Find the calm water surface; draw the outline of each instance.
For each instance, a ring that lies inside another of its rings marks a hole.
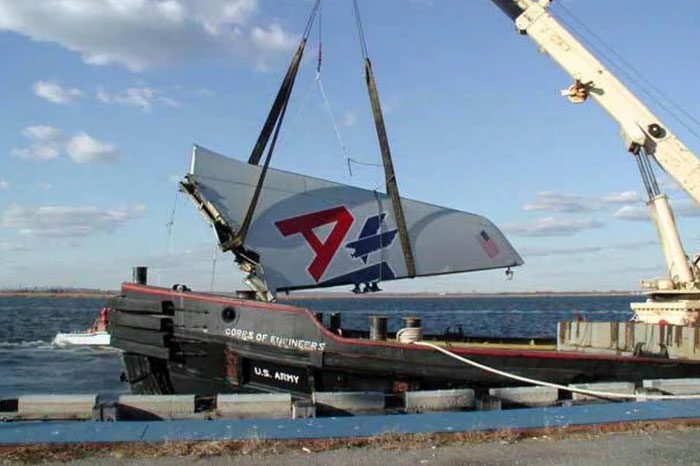
[[[7,398],[24,393],[92,393],[111,394],[128,391],[127,385],[119,381],[122,370],[119,351],[114,349],[54,348],[50,343],[57,332],[88,329],[106,300],[91,298],[24,298],[0,297],[0,398]],[[380,314],[389,316],[389,327],[392,332],[399,329],[403,315],[421,315],[425,331],[441,333],[447,328],[461,324],[466,334],[486,336],[554,336],[556,321],[574,319],[577,311],[588,320],[609,321],[624,321],[630,318],[629,304],[631,300],[640,301],[640,297],[575,297],[558,296],[554,297],[435,298],[368,298],[304,300],[288,300],[284,303],[303,306],[317,311],[342,312],[343,328],[367,329],[369,315]]]

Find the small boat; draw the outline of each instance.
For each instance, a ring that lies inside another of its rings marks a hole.
[[[57,333],[52,342],[53,345],[58,346],[110,346],[110,334],[106,331],[95,332],[87,331],[85,332]]]
[[[52,344],[56,346],[109,346],[111,341],[110,335],[107,330],[108,323],[108,309],[104,307],[100,310],[100,317],[94,321],[93,326],[89,329],[81,332],[59,333],[54,337]]]

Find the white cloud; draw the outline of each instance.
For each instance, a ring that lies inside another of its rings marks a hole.
[[[572,195],[549,191],[543,191],[536,194],[534,201],[523,206],[523,210],[528,211],[544,211],[568,213],[587,212],[601,210],[616,205],[636,203],[642,201],[641,196],[635,191],[626,191],[605,196],[599,197],[587,197]]]
[[[26,251],[27,249],[26,247],[19,244],[12,243],[6,242],[0,242],[0,252],[11,252]]]
[[[631,206],[633,205],[626,205],[618,209],[614,214],[614,216],[622,220],[631,221],[646,221],[650,220],[650,215],[648,210],[646,207],[639,205]]]
[[[10,182],[4,179],[0,179],[0,190],[8,190],[10,187]]]
[[[542,257],[546,256],[565,255],[575,255],[589,253],[594,253],[602,251],[604,247],[598,246],[583,246],[579,247],[557,248],[522,248],[518,250],[524,257],[533,257],[538,256]]]
[[[214,97],[216,96],[216,92],[212,90],[204,88],[200,88],[195,92],[199,95],[205,97]]]
[[[54,81],[38,81],[33,86],[33,91],[37,96],[56,104],[63,104],[68,103],[82,96],[83,92],[76,88],[65,88],[56,82]],[[0,2],[0,17],[3,12],[3,6]],[[2,19],[0,18],[0,30],[2,30]]]
[[[46,144],[40,143],[36,143],[25,148],[13,150],[13,154],[18,157],[26,160],[43,161],[51,160],[57,158],[60,154],[60,147],[56,144],[52,143]]]
[[[264,68],[273,60],[294,47],[296,36],[288,32],[277,22],[262,24],[257,18],[258,0],[120,0],[63,0],[57,1],[35,0],[0,0],[0,29],[24,35],[36,41],[53,42],[80,54],[85,62],[94,65],[122,65],[134,71],[140,71],[146,68],[204,56],[235,57],[254,63],[257,67]]]
[[[521,236],[569,236],[583,230],[601,228],[604,224],[598,220],[592,219],[562,219],[554,217],[546,217],[530,222],[526,222],[504,225],[502,229],[505,232]]]
[[[602,197],[601,202],[605,204],[628,204],[632,203],[641,202],[642,199],[639,193],[635,191],[625,191],[623,192],[614,194]]]
[[[594,210],[591,200],[584,199],[583,197],[569,195],[547,191],[536,193],[536,200],[532,203],[525,204],[522,208],[526,211],[543,211],[564,212],[568,213],[581,212]]]
[[[99,161],[109,161],[114,159],[116,155],[116,150],[114,146],[92,137],[85,132],[81,132],[69,140],[66,149],[68,155],[75,163],[87,163]]]
[[[672,201],[672,209],[676,216],[683,217],[700,217],[700,207],[693,201],[689,199],[682,199],[684,200]]]
[[[108,209],[85,206],[55,206],[27,207],[15,205],[8,208],[0,214],[0,226],[18,230],[21,234],[34,236],[62,238],[81,237],[103,232],[110,232],[121,226],[128,221],[143,215],[146,209],[144,205],[139,205]]]
[[[351,127],[355,125],[357,121],[357,117],[355,113],[351,111],[347,111],[343,116],[341,120],[342,125],[347,127]]]
[[[137,107],[145,111],[150,111],[155,104],[160,104],[171,107],[176,107],[181,106],[179,102],[167,96],[161,91],[157,89],[149,87],[131,87],[115,93],[111,93],[102,88],[98,88],[96,95],[97,100],[107,104],[116,104]]]
[[[19,244],[13,243],[9,243],[5,241],[6,242],[0,242],[0,252],[12,252],[27,251],[26,247]]]
[[[60,136],[61,132],[59,129],[50,126],[44,125],[37,125],[35,126],[30,126],[26,128],[22,131],[22,135],[31,139],[42,141],[53,140]]]
[[[629,221],[650,221],[651,217],[647,206],[639,205],[626,205],[618,209],[614,214],[614,216],[619,219]],[[700,217],[700,208],[694,201],[687,199],[681,200],[670,200],[671,209],[676,217],[683,217],[687,218],[691,217]]]
[[[61,152],[61,146],[58,139],[61,133],[57,128],[45,125],[36,125],[25,128],[22,132],[23,135],[33,141],[30,145],[24,148],[17,148],[13,149],[13,155],[22,159],[37,161],[45,161],[57,158]]]
[[[64,150],[75,163],[86,163],[100,161],[110,161],[116,157],[116,148],[111,144],[99,140],[82,131],[68,140],[62,139],[60,129],[45,125],[36,125],[23,129],[22,134],[33,141],[28,147],[13,150],[13,154],[22,159],[38,161],[45,161],[58,158]],[[51,185],[43,183],[41,189],[50,189]]]

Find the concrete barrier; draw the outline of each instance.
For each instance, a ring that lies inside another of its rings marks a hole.
[[[194,419],[204,417],[204,414],[195,414],[195,395],[121,395],[118,400],[119,406],[119,419]]]
[[[475,394],[474,390],[468,389],[454,389],[452,390],[414,391],[405,392],[401,394],[405,410],[412,413],[420,412],[461,410],[474,407]]]
[[[631,382],[602,382],[600,383],[574,384],[567,385],[571,388],[614,393],[634,395],[635,393],[635,384]],[[575,404],[579,403],[600,402],[608,402],[609,399],[573,392],[572,393],[572,399]],[[633,398],[627,400],[634,400]]]
[[[643,388],[648,389],[656,390],[666,394],[677,395],[689,395],[700,394],[700,378],[681,378],[679,379],[652,379],[643,381]]]
[[[507,388],[493,388],[489,389],[489,395],[493,396],[501,400],[503,406],[520,406],[533,407],[550,406],[555,405],[558,399],[558,389],[547,387],[511,387]]]
[[[229,394],[217,395],[215,416],[222,418],[249,419],[256,419],[268,418],[275,419],[290,418],[292,413],[292,398],[290,393],[283,393],[281,394]]]
[[[193,420],[113,422],[108,423],[88,422],[12,422],[0,423],[0,445],[43,444],[59,444],[136,442],[135,449],[140,443],[149,442],[157,443],[187,441],[263,440],[364,438],[387,435],[505,431],[582,427],[587,428],[614,423],[668,421],[700,418],[700,400],[675,400],[671,401],[651,401],[646,403],[628,402],[566,407],[523,409],[500,411],[476,411],[375,416],[354,416],[288,420],[229,420],[217,419],[209,421]]]
[[[45,419],[60,420],[83,420],[92,419],[97,400],[97,395],[25,395],[18,398],[17,411],[17,417],[22,419],[31,420]]]
[[[501,400],[497,397],[489,395],[479,397],[475,401],[474,406],[477,411],[496,411],[502,409],[502,404]]]
[[[357,414],[382,413],[385,408],[385,395],[381,392],[315,392],[312,397],[312,401],[317,405],[316,408],[318,411],[335,413],[339,412]]]

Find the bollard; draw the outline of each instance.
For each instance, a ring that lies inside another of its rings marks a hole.
[[[402,318],[404,322],[404,327],[411,328],[416,328],[421,327],[421,324],[422,320],[420,317],[412,316],[407,316]]]
[[[145,266],[135,266],[132,270],[132,278],[134,283],[141,285],[147,285],[147,272],[148,268]]]
[[[341,313],[337,312],[334,312],[330,314],[329,330],[334,333],[338,333],[341,327]]]
[[[382,316],[376,315],[374,316],[370,316],[370,328],[369,339],[375,341],[382,341],[387,339],[387,316]]]
[[[316,320],[323,325],[323,312],[316,312],[315,315]]]

